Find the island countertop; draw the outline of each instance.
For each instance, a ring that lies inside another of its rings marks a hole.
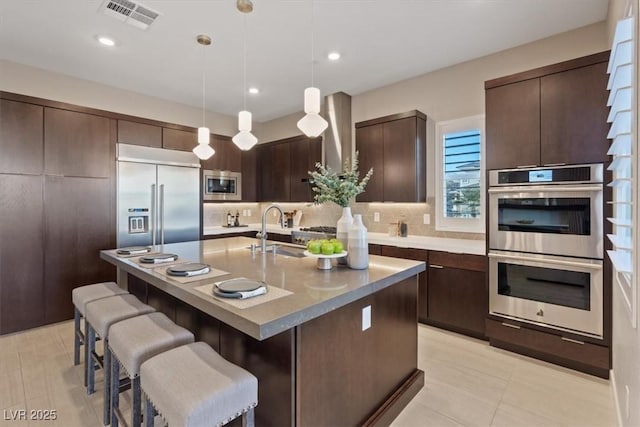
[[[253,253],[247,248],[257,240],[243,237],[230,238],[169,244],[153,247],[151,251],[177,254],[183,261],[204,263],[229,273],[218,277],[182,283],[161,273],[166,267],[145,268],[133,261],[138,257],[127,258],[118,256],[115,250],[101,251],[101,258],[108,262],[207,314],[258,340],[266,339],[379,291],[425,270],[425,263],[415,261],[371,255],[368,270],[352,270],[346,267],[334,267],[330,270],[320,270],[316,268],[316,258],[303,258],[270,253]],[[270,286],[286,290],[291,294],[250,307],[240,309],[222,300],[205,294],[195,288],[210,283],[237,277],[242,277],[264,281]]]

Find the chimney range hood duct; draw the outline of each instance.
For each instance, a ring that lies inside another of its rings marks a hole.
[[[343,163],[347,158],[351,160],[354,152],[353,148],[352,139],[351,104],[351,96],[343,92],[339,92],[325,96],[325,102],[324,115],[329,124],[328,128],[324,132],[323,144],[324,152],[325,165],[339,173],[343,172]]]

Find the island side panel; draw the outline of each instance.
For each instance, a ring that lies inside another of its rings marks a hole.
[[[404,385],[407,380],[418,373],[417,366],[417,276],[414,276],[297,327],[297,422],[297,426],[362,425],[384,404],[390,396]],[[363,309],[371,305],[371,328],[362,331]]]
[[[221,322],[220,327],[220,354],[229,361],[244,368],[257,377],[258,381],[258,405],[255,410],[255,425],[260,426],[286,427],[294,425],[295,396],[294,392],[295,376],[294,358],[295,350],[295,334],[293,328],[264,340],[259,341]],[[233,427],[242,425],[239,418],[228,425]]]

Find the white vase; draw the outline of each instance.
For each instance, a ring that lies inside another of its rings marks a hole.
[[[367,230],[362,221],[362,216],[359,214],[354,215],[353,223],[348,234],[348,247],[347,262],[349,267],[353,269],[364,269],[368,268],[368,251]]]
[[[353,218],[350,207],[343,207],[342,215],[339,219],[337,223],[336,230],[336,238],[341,242],[346,250],[348,246],[348,236],[349,230],[353,223]],[[345,258],[339,258],[337,263],[341,264],[346,265],[347,263]]]

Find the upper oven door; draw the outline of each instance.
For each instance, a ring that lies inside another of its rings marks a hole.
[[[489,244],[491,249],[570,256],[599,259],[603,259],[603,184],[589,184],[587,185],[555,185],[495,187],[489,189]]]

